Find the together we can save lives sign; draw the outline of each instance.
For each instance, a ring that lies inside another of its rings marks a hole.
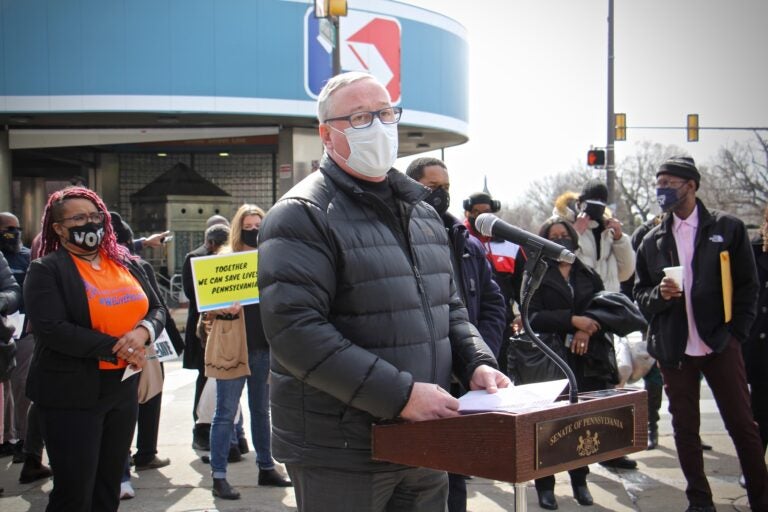
[[[258,281],[257,276],[258,250],[218,255],[204,256],[192,258],[191,263],[198,313],[227,307],[237,302],[243,305],[259,303]]]

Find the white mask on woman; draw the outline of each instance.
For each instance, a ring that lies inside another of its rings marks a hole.
[[[382,124],[377,117],[369,128],[359,129],[349,127],[342,132],[331,126],[332,129],[345,135],[350,149],[350,155],[344,162],[353,170],[365,176],[376,178],[385,176],[394,164],[397,157],[398,145],[398,139],[397,124]],[[333,149],[338,158],[345,160]]]

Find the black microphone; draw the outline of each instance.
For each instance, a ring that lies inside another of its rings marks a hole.
[[[516,227],[503,221],[493,214],[488,213],[484,213],[477,216],[475,223],[477,230],[484,236],[490,237],[495,236],[530,249],[541,249],[542,256],[560,262],[573,263],[575,259],[575,255],[560,245],[551,241]]]

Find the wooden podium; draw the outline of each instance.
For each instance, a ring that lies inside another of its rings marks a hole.
[[[570,404],[564,396],[556,407],[533,410],[524,413],[490,412],[468,414],[457,417],[411,423],[380,424],[373,427],[373,459],[516,483],[519,483],[646,449],[647,441],[647,397],[645,390],[612,389],[580,394],[578,403]]]

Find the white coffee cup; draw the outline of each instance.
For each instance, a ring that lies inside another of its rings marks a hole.
[[[684,289],[684,266],[673,266],[669,267],[666,267],[663,269],[665,276],[672,279],[677,284],[681,291],[685,290]]]

